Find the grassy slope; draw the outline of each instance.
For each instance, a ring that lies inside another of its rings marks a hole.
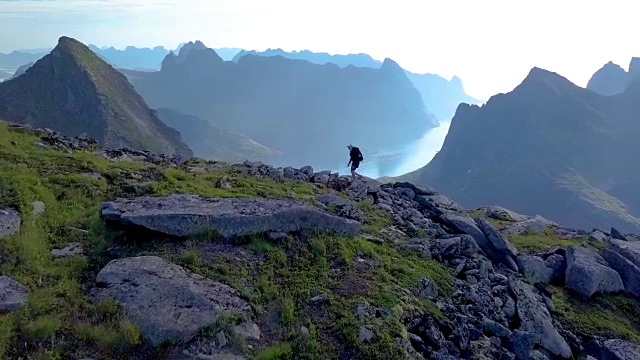
[[[268,180],[262,181],[237,175],[226,169],[200,174],[192,174],[180,169],[164,169],[139,163],[115,163],[84,153],[67,154],[35,147],[36,137],[10,131],[0,124],[0,205],[19,208],[24,222],[20,235],[5,239],[0,245],[1,271],[26,285],[31,291],[28,304],[16,312],[0,317],[0,357],[7,358],[59,359],[97,354],[101,358],[147,358],[163,349],[152,349],[142,341],[139,333],[112,302],[93,304],[83,295],[91,286],[98,270],[112,258],[144,253],[164,256],[197,272],[237,287],[253,305],[267,341],[250,348],[237,345],[250,355],[273,359],[273,354],[301,351],[311,358],[319,358],[322,350],[335,355],[346,352],[369,358],[381,358],[399,352],[392,340],[404,331],[399,322],[401,313],[435,308],[433,304],[407,295],[403,289],[411,287],[424,277],[432,279],[447,293],[451,279],[446,269],[434,262],[403,253],[391,245],[374,245],[362,239],[344,239],[322,235],[273,245],[257,237],[235,247],[261,260],[252,272],[251,265],[237,260],[207,262],[206,246],[216,244],[210,240],[196,239],[179,244],[156,241],[133,244],[120,242],[119,234],[108,231],[98,217],[99,202],[119,196],[146,194],[192,193],[210,196],[243,196],[292,197],[308,201],[320,191],[307,184],[278,183]],[[370,326],[382,340],[375,345],[361,346],[356,340],[359,328],[356,322],[355,306],[366,303],[394,310],[387,319],[374,319]],[[53,260],[49,253],[53,247],[75,241],[85,244],[88,256]],[[389,217],[363,202],[360,206],[369,215],[366,226],[373,233],[390,223]],[[306,304],[311,295],[326,293],[331,301],[321,315],[307,309]],[[42,200],[46,205],[46,212],[38,217],[31,216],[31,201]],[[218,189],[212,185],[224,176],[235,186],[231,189]],[[310,337],[299,337],[301,324],[310,329]],[[363,258],[368,266],[364,271],[354,259]]]
[[[318,190],[307,184],[278,183],[239,176],[224,168],[208,173],[192,174],[180,169],[165,169],[138,163],[113,163],[85,153],[67,154],[35,147],[36,137],[9,131],[0,124],[0,207],[17,207],[22,213],[24,224],[20,235],[3,240],[0,246],[0,271],[27,285],[31,291],[28,304],[18,311],[0,317],[0,358],[63,359],[90,356],[101,359],[153,358],[167,349],[151,348],[113,302],[92,304],[85,296],[98,270],[112,258],[142,254],[160,255],[203,275],[233,285],[253,305],[263,336],[262,340],[249,344],[232,336],[235,347],[253,359],[290,359],[293,352],[305,359],[322,359],[338,357],[376,359],[401,358],[393,338],[407,335],[399,320],[406,315],[427,310],[438,316],[435,304],[415,297],[407,291],[423,278],[433,279],[446,296],[451,290],[451,278],[447,269],[436,263],[401,251],[390,243],[375,245],[362,239],[344,239],[320,234],[306,238],[292,239],[275,244],[255,236],[235,246],[220,244],[210,239],[193,239],[179,243],[162,241],[123,242],[121,234],[108,231],[98,216],[98,205],[103,200],[136,194],[194,193],[210,196],[243,196],[292,197],[311,202]],[[635,300],[621,297],[605,297],[601,303],[587,305],[562,292],[554,298],[560,318],[571,328],[598,334],[611,334],[637,341],[640,337],[637,325],[628,319],[637,319]],[[391,315],[385,318],[367,318],[367,327],[375,332],[380,341],[369,346],[357,342],[359,327],[355,310],[361,303],[387,309]],[[49,253],[52,247],[74,241],[83,242],[88,256],[53,260]],[[389,217],[364,201],[357,205],[367,214],[366,230],[373,233],[390,224]],[[237,319],[223,318],[204,333],[212,334],[229,328]],[[44,201],[48,209],[39,218],[31,215],[31,201]],[[319,294],[326,294],[330,302],[323,305],[308,305],[308,299]],[[231,189],[218,189],[212,185],[224,176],[235,186]],[[302,336],[301,325],[309,329],[309,336]],[[81,176],[91,172],[93,177]]]

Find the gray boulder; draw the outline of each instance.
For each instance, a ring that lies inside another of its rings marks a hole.
[[[365,218],[364,214],[361,210],[354,206],[353,202],[340,197],[334,193],[329,193],[325,194],[319,195],[315,199],[326,206],[334,208],[335,215],[345,218],[355,220],[360,222],[364,222]]]
[[[552,254],[548,256],[544,262],[545,266],[552,271],[551,282],[564,282],[566,271],[566,258],[559,254]]]
[[[537,283],[543,283],[545,284],[550,282],[553,274],[553,270],[548,268],[545,264],[545,262],[542,258],[535,256],[518,256],[516,261],[520,271],[526,279],[527,278],[531,279]]]
[[[612,238],[615,239],[624,241],[628,241],[628,239],[614,227],[611,227],[610,233]]]
[[[565,287],[569,288],[586,297],[589,297],[596,293],[601,293],[616,292],[624,290],[624,286],[620,275],[614,270],[610,268],[605,260],[599,255],[585,248],[571,246],[566,249],[567,261],[567,265],[565,281]]]
[[[476,217],[474,220],[480,229],[496,249],[514,257],[518,255],[517,249],[486,220],[480,217]]]
[[[519,214],[513,211],[504,208],[499,206],[490,206],[485,209],[485,213],[488,217],[499,220],[506,221],[515,222],[519,222],[527,220],[528,218],[527,216]]]
[[[29,291],[26,287],[10,277],[6,276],[0,276],[0,313],[6,313],[14,311],[25,305],[28,299]]]
[[[447,213],[440,216],[441,220],[449,227],[458,232],[470,235],[477,243],[484,252],[488,256],[496,263],[502,263],[506,265],[513,271],[518,271],[517,265],[510,254],[497,249],[493,243],[478,226],[474,220],[467,216],[450,213]],[[494,239],[494,241],[498,242],[501,240]]]
[[[621,255],[613,251],[604,248],[600,253],[610,267],[616,271],[620,275],[626,292],[636,296],[640,296],[640,267],[639,267],[629,260]]]
[[[589,240],[596,242],[603,243],[607,243],[610,237],[607,234],[600,230],[595,230],[589,234]]]
[[[431,251],[445,259],[449,259],[460,256],[465,257],[470,257],[479,252],[480,249],[476,241],[469,235],[465,234],[461,234],[458,236],[437,239],[431,247]]]
[[[640,346],[618,339],[612,339],[604,341],[602,350],[603,360],[635,360],[640,359]]]
[[[82,243],[73,242],[68,244],[64,247],[60,249],[60,248],[51,249],[51,253],[54,258],[60,258],[74,256],[78,255],[82,255],[84,251]]]
[[[563,358],[572,358],[572,353],[569,345],[554,326],[552,318],[545,305],[537,300],[535,295],[530,286],[518,280],[513,279],[509,281],[509,288],[516,298],[517,313],[520,320],[520,326],[519,330],[528,333],[540,336],[536,339],[541,346],[553,354]]]
[[[618,253],[626,258],[632,262],[637,266],[640,267],[640,242],[630,241],[625,241],[614,239],[610,239],[610,249]]]
[[[540,216],[537,216],[524,221],[518,222],[503,229],[501,231],[502,234],[507,236],[522,235],[530,235],[543,234],[548,228],[554,226],[558,225]]]
[[[205,198],[193,195],[171,195],[166,197],[142,197],[130,199],[120,199],[102,204],[101,211],[102,216],[106,221],[118,222],[124,225],[141,227],[172,236],[185,237],[203,234],[212,231],[224,238],[230,238],[268,232],[280,232],[313,231],[326,232],[344,236],[356,236],[363,225],[355,220],[346,219],[329,214],[314,207],[292,201],[257,198]]]
[[[130,258],[112,260],[97,274],[96,281],[98,287],[92,290],[92,297],[97,300],[112,298],[121,306],[129,318],[139,329],[145,339],[156,347],[166,341],[188,341],[198,334],[200,330],[214,323],[219,315],[251,313],[250,305],[240,298],[239,293],[231,287],[190,272],[181,267],[156,256],[141,256]]]
[[[17,234],[20,230],[21,225],[21,221],[20,214],[16,210],[12,209],[0,209],[0,239],[13,235]]]

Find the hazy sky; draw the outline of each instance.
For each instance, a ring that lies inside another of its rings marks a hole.
[[[593,72],[610,60],[627,68],[631,56],[640,56],[640,24],[637,20],[635,6],[631,0],[586,1],[570,0],[411,0],[384,1],[380,0],[325,0],[319,1],[297,0],[5,0],[0,0],[0,53],[17,49],[53,46],[60,35],[71,36],[83,42],[122,48],[127,45],[175,47],[181,42],[199,39],[211,47],[236,47],[261,50],[280,47],[286,50],[307,49],[332,53],[365,52],[380,60],[388,56],[410,71],[436,73],[448,78],[456,74],[463,80],[466,92],[484,100],[496,93],[509,91],[520,82],[532,67],[537,66],[559,73],[583,87]]]

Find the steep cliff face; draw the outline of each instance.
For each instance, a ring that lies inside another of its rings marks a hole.
[[[162,123],[149,108],[141,97],[123,75],[114,69],[81,43],[68,37],[61,37],[56,47],[47,55],[31,66],[21,75],[0,85],[0,117],[13,122],[54,129],[69,135],[88,134],[106,145],[114,147],[123,146],[166,153],[177,153],[190,155],[191,151],[182,141],[178,132]]]
[[[150,73],[124,71],[136,88],[153,107],[167,107],[213,121],[220,127],[243,134],[283,154],[274,162],[295,166],[310,164],[323,168],[343,168],[346,164],[346,145],[350,143],[358,144],[365,152],[400,146],[417,139],[428,129],[436,125],[436,119],[424,108],[420,94],[395,62],[389,60],[379,69],[349,67],[341,68],[334,64],[318,65],[307,61],[286,59],[282,57],[243,56],[237,63],[223,61],[214,51],[196,43],[190,43],[181,48],[179,54],[168,55],[160,72]]]
[[[540,69],[533,69],[524,81],[510,93],[493,96],[483,107],[461,105],[457,111],[442,149],[426,167],[406,176],[419,182],[431,185],[448,194],[465,206],[474,207],[493,204],[506,206],[523,212],[541,214],[570,226],[585,228],[614,225],[629,230],[639,229],[640,203],[637,189],[640,166],[633,159],[640,149],[637,139],[640,134],[640,126],[637,121],[639,93],[632,86],[620,95],[602,96],[573,84],[559,75]]]

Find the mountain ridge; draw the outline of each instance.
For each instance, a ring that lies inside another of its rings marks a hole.
[[[153,107],[167,107],[213,121],[220,127],[246,135],[272,149],[282,152],[283,157],[276,162],[302,166],[310,164],[329,169],[340,168],[347,144],[356,143],[371,154],[376,149],[403,145],[419,138],[420,134],[436,125],[436,120],[425,108],[419,93],[412,84],[391,62],[384,69],[354,68],[342,69],[334,64],[317,65],[304,60],[289,59],[282,57],[243,56],[237,63],[223,61],[212,49],[183,48],[176,54],[170,54],[163,62],[162,70],[154,73],[123,71],[138,90]],[[403,126],[390,126],[399,119],[403,122]]]
[[[627,165],[638,148],[632,140],[640,133],[639,126],[633,124],[632,119],[637,107],[633,98],[623,94],[607,97],[579,87],[558,74],[534,67],[520,85],[509,93],[495,95],[481,107],[461,104],[458,108],[442,148],[432,161],[424,167],[401,178],[432,186],[448,194],[466,208],[491,204],[500,205],[522,212],[539,214],[567,225],[581,228],[614,226],[630,230],[638,230],[640,213],[637,199],[629,194],[629,188],[615,192],[619,184],[627,184],[640,174],[638,167]],[[624,197],[618,200],[613,194]],[[606,147],[596,146],[606,142]]]
[[[449,80],[435,74],[419,74],[403,70],[422,95],[425,105],[436,117],[440,121],[446,121],[452,118],[458,104],[462,102],[476,104],[482,102],[465,93],[462,81],[459,77],[454,76]],[[323,65],[329,63],[335,64],[343,68],[350,66],[365,68],[380,68],[385,61],[379,61],[366,54],[341,54],[331,55],[327,53],[318,53],[307,50],[288,52],[281,49],[269,49],[263,52],[253,50],[240,52],[231,60],[235,62],[247,55],[268,56],[278,56],[309,61],[316,64]]]

